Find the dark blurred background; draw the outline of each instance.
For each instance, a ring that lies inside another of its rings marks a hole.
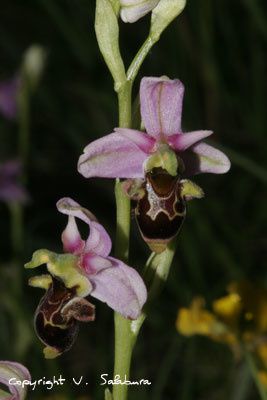
[[[230,351],[224,346],[200,337],[188,339],[179,335],[174,327],[179,306],[188,306],[195,294],[205,297],[208,303],[225,293],[226,285],[233,280],[245,278],[267,283],[266,187],[267,115],[267,79],[267,19],[265,2],[258,0],[195,0],[188,3],[184,12],[167,30],[146,59],[135,85],[136,95],[141,77],[167,75],[171,78],[179,78],[186,87],[183,117],[183,130],[210,129],[214,131],[213,144],[227,152],[232,162],[232,168],[226,176],[205,175],[193,178],[204,190],[207,196],[202,200],[189,203],[187,219],[180,234],[177,252],[166,287],[156,301],[141,332],[134,356],[132,377],[138,379],[144,377],[152,380],[152,387],[131,388],[130,399],[229,400],[253,400],[259,398],[245,366],[235,362]],[[85,376],[89,385],[77,388],[70,384],[55,389],[50,393],[41,387],[29,393],[29,399],[40,399],[61,394],[66,399],[103,399],[103,388],[100,384],[100,373],[113,373],[113,314],[105,305],[96,301],[97,311],[96,322],[82,326],[79,337],[72,349],[58,360],[48,362],[42,358],[42,346],[35,337],[32,326],[33,314],[42,292],[27,286],[27,280],[31,273],[22,271],[24,262],[29,260],[33,251],[39,248],[61,251],[60,236],[67,219],[56,211],[55,202],[63,196],[70,196],[96,214],[114,239],[115,229],[115,206],[113,192],[113,181],[96,179],[86,180],[78,174],[76,167],[78,158],[87,143],[111,131],[117,124],[117,105],[111,78],[98,50],[94,30],[94,0],[2,0],[0,16],[0,80],[11,78],[18,70],[24,51],[34,43],[44,46],[48,55],[42,80],[31,100],[31,122],[30,151],[27,175],[27,187],[31,200],[25,209],[23,253],[19,263],[13,258],[10,237],[10,213],[6,203],[0,203],[0,358],[23,362],[30,369],[33,379],[61,374],[66,378]],[[127,66],[145,38],[150,21],[148,16],[133,25],[121,24],[121,49]],[[18,123],[0,116],[0,162],[17,156]],[[141,240],[133,220],[131,264],[140,267],[150,253]],[[15,288],[18,275],[24,280],[19,289]]]

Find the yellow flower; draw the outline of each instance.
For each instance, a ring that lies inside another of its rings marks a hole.
[[[197,334],[206,335],[210,335],[214,325],[215,319],[213,315],[207,311],[203,309],[205,303],[202,298],[194,298],[189,309],[183,308],[179,310],[178,317],[176,323],[176,327],[179,332],[185,336],[189,336]]]
[[[236,353],[238,350],[238,344],[242,343],[246,345],[249,350],[254,352],[257,351],[257,354],[265,368],[267,368],[267,343],[265,343],[267,332],[267,289],[255,286],[246,281],[231,283],[227,289],[229,294],[220,298],[215,300],[212,304],[212,311],[205,310],[205,301],[200,298],[194,298],[189,308],[183,308],[179,310],[176,325],[178,332],[185,336],[189,336],[197,334],[206,336],[214,340],[226,343]]]
[[[256,352],[258,357],[265,368],[267,368],[267,344],[265,341],[257,346]]]
[[[264,370],[259,370],[258,373],[258,378],[261,384],[266,388],[267,388],[267,372]]]
[[[191,336],[196,334],[203,335],[210,337],[214,339],[217,339],[226,334],[226,330],[224,325],[218,321],[214,315],[208,311],[204,309],[205,303],[204,299],[200,298],[194,298],[189,309],[185,308],[180,309],[178,315],[176,323],[176,327],[178,331],[182,334],[186,336]]]
[[[240,296],[236,293],[230,293],[230,294],[224,297],[218,299],[214,301],[212,307],[215,314],[226,324],[232,327],[236,326],[237,319],[238,319],[242,308]]]

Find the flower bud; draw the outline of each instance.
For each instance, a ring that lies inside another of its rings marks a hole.
[[[131,23],[135,22],[148,13],[155,7],[156,7],[159,2],[159,0],[149,0],[145,1],[135,0],[122,0],[120,1],[121,5],[121,10],[120,12],[121,18],[124,22],[128,22]]]
[[[161,34],[166,28],[183,10],[186,4],[186,0],[160,0],[157,6],[153,10],[151,20],[150,36],[155,40],[158,40]]]
[[[35,90],[39,83],[44,69],[46,58],[46,52],[43,47],[37,45],[33,45],[27,49],[24,55],[22,65],[22,73],[26,78],[32,90]]]

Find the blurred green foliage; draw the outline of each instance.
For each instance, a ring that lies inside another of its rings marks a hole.
[[[193,179],[205,189],[206,199],[189,203],[187,219],[180,235],[178,249],[167,285],[155,303],[141,333],[137,346],[132,371],[132,378],[146,378],[152,381],[151,387],[132,388],[130,399],[179,400],[252,400],[259,398],[243,361],[235,363],[230,353],[225,347],[202,338],[184,339],[175,330],[175,321],[178,307],[187,306],[195,295],[203,295],[209,302],[222,294],[230,281],[243,277],[262,281],[267,284],[267,235],[265,229],[267,222],[266,202],[267,168],[266,150],[267,142],[267,56],[267,27],[266,4],[259,0],[195,0],[189,2],[181,16],[169,27],[147,58],[138,78],[145,75],[164,75],[181,79],[186,88],[183,119],[183,130],[214,129],[214,144],[221,147],[231,158],[232,168],[226,176],[204,175]],[[70,196],[93,211],[114,238],[115,226],[115,208],[112,181],[96,179],[86,180],[79,175],[76,168],[78,157],[87,143],[111,131],[117,123],[117,106],[111,80],[97,47],[94,31],[94,0],[2,0],[0,18],[0,80],[10,77],[17,71],[23,53],[27,47],[34,43],[42,44],[48,52],[47,66],[40,86],[31,103],[31,126],[30,161],[27,173],[31,202],[26,209],[23,254],[19,262],[13,259],[10,241],[10,216],[6,205],[0,204],[0,359],[15,359],[26,364],[34,378],[61,374],[66,378],[84,376],[89,385],[76,387],[70,384],[54,390],[71,400],[88,393],[93,400],[103,399],[103,388],[100,384],[100,373],[112,374],[113,354],[113,313],[98,301],[96,322],[82,327],[77,342],[71,351],[56,361],[45,361],[32,328],[33,313],[42,293],[27,286],[28,273],[20,270],[36,248],[48,248],[57,252],[61,249],[60,235],[67,220],[56,212],[55,203],[62,196]],[[121,48],[127,66],[146,36],[149,21],[148,16],[134,25],[121,24]],[[0,161],[17,156],[17,125],[0,117]],[[140,267],[150,252],[142,242],[133,221],[131,264]],[[34,392],[30,392],[29,399],[40,399],[50,394],[40,387]],[[139,81],[134,88],[137,95]]]

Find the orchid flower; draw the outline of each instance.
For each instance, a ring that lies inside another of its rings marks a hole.
[[[147,298],[147,291],[142,279],[136,271],[119,260],[110,256],[111,246],[111,240],[105,229],[97,221],[94,215],[70,198],[63,198],[57,202],[57,209],[62,213],[68,215],[68,224],[62,234],[62,240],[65,254],[58,254],[45,250],[39,250],[34,253],[31,261],[24,266],[28,268],[34,268],[46,263],[49,274],[31,278],[29,282],[31,286],[39,287],[46,289],[46,294],[40,302],[35,315],[35,327],[40,338],[47,346],[44,351],[46,358],[53,358],[70,348],[74,341],[78,332],[78,326],[77,321],[93,321],[95,316],[94,307],[87,299],[89,295],[107,303],[111,308],[129,319],[137,319]],[[90,232],[87,239],[83,240],[80,235],[75,218],[82,220],[89,226]]]
[[[160,0],[120,0],[121,9],[120,14],[123,21],[132,23],[135,22],[147,14],[156,7]]]
[[[27,385],[15,384],[17,382],[28,381],[28,383],[32,380],[29,372],[24,366],[20,364],[15,362],[5,361],[0,361],[0,383],[8,387],[9,393],[6,392],[0,388],[0,399],[5,400],[24,400],[26,395],[26,391]]]
[[[174,177],[178,172],[183,177],[205,172],[218,174],[227,172],[230,167],[230,161],[224,153],[201,141],[213,133],[208,130],[202,130],[184,133],[181,127],[182,106],[184,91],[184,85],[178,80],[171,80],[166,77],[157,78],[146,77],[141,80],[140,92],[141,114],[146,133],[138,130],[122,128],[116,128],[114,132],[89,144],[84,150],[84,154],[79,157],[78,170],[85,177],[130,178],[144,178],[146,172],[156,167],[161,167]]]
[[[15,119],[15,118],[17,114],[17,96],[20,84],[20,80],[16,76],[15,78],[5,81],[0,82],[0,112],[5,118],[10,119]]]
[[[26,191],[22,185],[18,181],[21,174],[21,165],[19,161],[15,160],[10,160],[0,164],[0,200],[4,201],[8,203],[13,202],[17,202],[24,203],[28,200],[28,196]]]

